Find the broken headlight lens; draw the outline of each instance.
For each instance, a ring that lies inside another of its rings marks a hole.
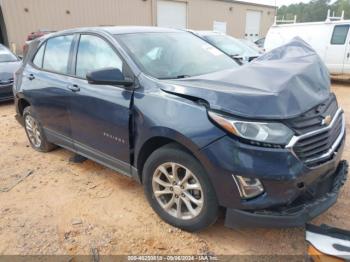
[[[242,199],[250,199],[255,197],[258,196],[264,192],[264,188],[262,184],[259,179],[255,178],[251,178],[239,176],[233,176],[234,179],[238,188],[240,195]]]
[[[288,127],[280,123],[272,122],[257,122],[238,120],[229,117],[210,111],[208,113],[210,118],[224,129],[229,132],[239,137],[249,140],[267,143],[282,145],[286,145],[290,140],[294,134]]]

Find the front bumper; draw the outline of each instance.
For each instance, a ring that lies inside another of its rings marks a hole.
[[[304,226],[307,222],[329,209],[337,200],[340,189],[346,181],[348,169],[348,163],[345,161],[341,161],[335,172],[323,180],[322,181],[318,181],[314,188],[319,191],[313,199],[305,200],[303,194],[291,204],[280,209],[276,209],[255,211],[247,211],[235,209],[227,209],[225,221],[225,226],[232,228],[251,227],[253,226],[258,227],[291,227]],[[324,189],[329,186],[328,190]]]
[[[344,149],[346,136],[344,132],[340,137],[339,143],[326,160],[315,166],[309,166],[288,148],[269,148],[253,146],[243,143],[232,137],[226,136],[201,149],[200,159],[207,171],[215,190],[219,204],[227,209],[226,225],[230,227],[248,226],[272,226],[276,227],[283,226],[299,226],[325,211],[336,202],[340,186],[345,180],[347,169],[347,163],[342,160],[342,154]],[[253,199],[245,200],[241,198],[233,176],[240,176],[254,178],[258,178],[264,186],[265,192]]]
[[[207,171],[216,192],[219,203],[222,206],[229,209],[250,210],[251,211],[269,209],[273,207],[286,206],[290,204],[315,183],[334,173],[337,169],[342,159],[342,155],[345,144],[345,135],[342,141],[332,159],[316,167],[308,167],[290,151],[286,149],[274,149],[257,147],[241,143],[227,136],[225,136],[206,147],[202,149],[199,158]],[[258,178],[263,184],[265,193],[260,196],[250,200],[242,200],[232,175],[236,175],[247,177]]]

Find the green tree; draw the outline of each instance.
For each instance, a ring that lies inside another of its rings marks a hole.
[[[341,15],[342,11],[345,11],[345,19],[350,19],[350,1],[348,0],[339,0],[335,2],[331,7],[332,12],[335,12],[336,15],[339,16]]]
[[[333,11],[336,16],[340,16],[343,10],[345,11],[345,18],[350,19],[350,0],[338,0],[332,4],[330,0],[312,0],[308,3],[304,3],[294,4],[287,6],[281,6],[278,10],[278,18],[279,20],[283,18],[286,20],[290,20],[294,19],[294,16],[297,15],[297,22],[308,22],[325,21],[327,17],[328,10],[332,10],[331,11],[333,15]]]

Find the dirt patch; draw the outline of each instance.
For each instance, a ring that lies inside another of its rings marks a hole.
[[[26,173],[22,174],[18,174],[18,173],[6,170],[2,170],[4,171],[3,175],[0,178],[0,192],[8,192],[14,187],[21,182],[27,177],[34,173],[33,172],[32,170],[31,170]]]
[[[38,153],[30,148],[23,129],[14,119],[14,106],[8,103],[0,105],[0,187],[9,192],[0,192],[0,254],[92,254],[96,256],[106,254],[212,254],[221,255],[225,254],[256,255],[289,254],[302,255],[305,248],[303,228],[289,229],[255,229],[233,230],[224,228],[222,218],[213,226],[202,232],[193,234],[187,233],[166,224],[151,210],[144,196],[142,186],[127,177],[121,176],[106,168],[89,160],[79,163],[70,160],[74,155],[67,150],[59,149],[47,154]],[[348,182],[340,195],[338,203],[328,211],[312,222],[319,224],[324,223],[346,229],[350,229],[350,182]],[[350,87],[338,83],[333,86],[340,104],[345,109],[347,122],[350,123]],[[344,158],[349,160],[349,145],[347,141]],[[26,175],[31,171],[31,175]]]

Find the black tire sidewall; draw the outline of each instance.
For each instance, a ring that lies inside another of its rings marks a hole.
[[[218,205],[216,195],[208,176],[204,169],[197,159],[195,158],[189,153],[175,146],[172,145],[166,146],[155,151],[147,160],[144,166],[143,173],[143,181],[145,190],[145,194],[151,206],[160,217],[168,223],[174,226],[191,232],[203,229],[213,224],[217,220],[218,212]],[[184,220],[178,219],[172,216],[165,211],[162,208],[153,194],[152,181],[153,174],[158,166],[167,162],[174,162],[184,166],[190,170],[198,179],[200,184],[201,184],[204,200],[203,208],[198,216],[189,220]]]

